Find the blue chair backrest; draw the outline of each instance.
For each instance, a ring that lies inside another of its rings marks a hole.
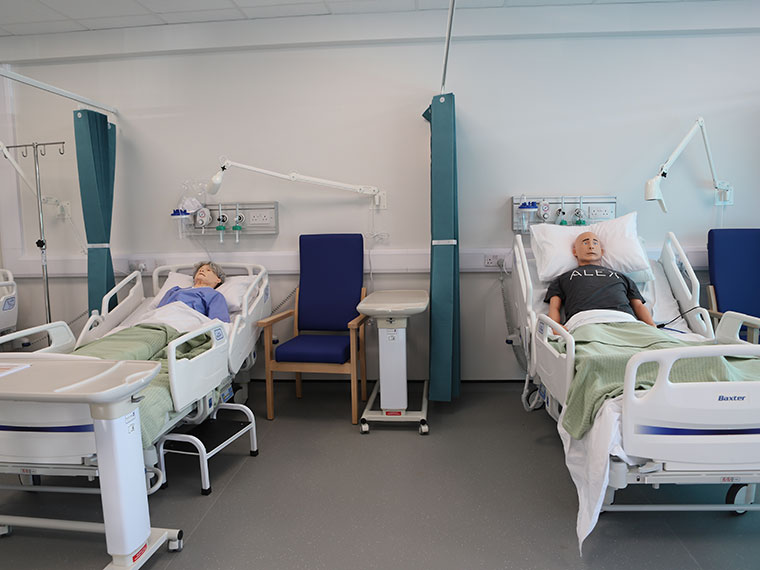
[[[363,282],[364,262],[363,238],[361,234],[318,234],[316,235],[301,235],[299,240],[300,258],[300,271],[298,313],[298,329],[304,330],[346,331],[348,323],[358,315],[356,308],[361,299],[361,291]]]
[[[722,312],[731,310],[760,317],[760,296],[758,292],[760,283],[760,229],[748,228],[750,229],[713,229],[708,232],[708,252],[710,280],[716,291],[718,310]]]

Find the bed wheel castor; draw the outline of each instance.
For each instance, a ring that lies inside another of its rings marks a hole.
[[[176,540],[168,540],[168,550],[171,552],[178,552],[182,551],[184,545],[183,538],[183,531],[179,529],[178,535]]]
[[[732,484],[729,488],[726,495],[726,504],[746,504],[753,501],[748,501],[749,488],[747,484]],[[733,513],[738,516],[746,514],[747,510],[737,510]]]
[[[360,433],[363,434],[368,434],[369,432],[369,426],[368,422],[364,421],[362,421],[360,425]]]
[[[429,427],[426,423],[420,422],[419,429],[419,431],[418,429],[420,435],[428,435],[429,431]]]
[[[0,538],[3,538],[11,535],[12,533],[12,526],[8,525],[0,525]]]

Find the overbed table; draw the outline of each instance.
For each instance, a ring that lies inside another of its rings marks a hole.
[[[89,405],[94,426],[104,523],[96,523],[28,517],[0,516],[0,534],[8,534],[12,525],[39,528],[105,533],[107,550],[113,559],[106,569],[135,569],[141,567],[162,544],[168,541],[170,550],[181,551],[183,532],[177,529],[151,528],[150,524],[142,449],[139,411],[135,394],[152,380],[160,369],[160,363],[143,361],[114,361],[47,353],[8,353],[0,355],[0,400],[64,403],[85,403]]]

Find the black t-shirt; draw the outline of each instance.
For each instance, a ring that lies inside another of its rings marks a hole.
[[[606,309],[622,311],[636,316],[630,304],[630,299],[644,300],[634,282],[624,274],[609,269],[598,265],[584,265],[563,274],[556,279],[549,285],[544,301],[548,303],[553,296],[560,296],[567,320],[578,312],[595,309]]]

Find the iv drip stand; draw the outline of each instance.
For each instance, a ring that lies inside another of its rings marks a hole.
[[[53,142],[39,143],[35,142],[27,144],[5,146],[6,149],[22,148],[22,156],[26,157],[28,148],[32,147],[34,160],[37,204],[40,237],[36,242],[36,246],[40,249],[45,311],[46,323],[51,323],[51,317],[49,283],[47,265],[46,244],[44,226],[44,220],[42,204],[41,182],[39,164],[39,155],[45,156],[47,145],[55,145],[59,146],[59,154],[64,154],[64,146],[65,142],[61,141]]]

